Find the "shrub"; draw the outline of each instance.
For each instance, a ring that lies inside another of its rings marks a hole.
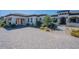
[[[51,30],[47,27],[40,27],[40,29],[45,31],[49,31]]]
[[[34,27],[34,24],[31,24],[32,27]]]
[[[41,27],[42,22],[40,21],[36,21],[36,27]]]
[[[40,27],[40,29],[44,30],[44,27]]]
[[[47,28],[45,24],[42,24],[40,28],[40,29],[45,30],[45,28]]]
[[[4,27],[7,26],[5,21],[0,21],[0,27]]]
[[[45,27],[44,30],[49,32],[51,30],[47,27]]]
[[[11,28],[16,28],[16,25],[15,24],[11,24]]]
[[[56,30],[54,29],[57,29],[57,25],[53,23],[51,23],[48,27],[48,28]]]
[[[42,24],[41,27],[47,27],[46,24]]]
[[[57,19],[53,18],[53,22],[56,23],[57,23]]]
[[[28,24],[27,22],[26,26],[30,26],[29,22]]]
[[[72,36],[79,37],[79,30],[72,30],[71,33]]]
[[[5,24],[3,22],[0,26],[1,27],[5,27]]]

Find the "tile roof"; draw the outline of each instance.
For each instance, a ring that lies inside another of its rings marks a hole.
[[[11,16],[17,16],[26,17],[37,16],[37,17],[42,16],[46,16],[48,14],[38,14],[40,15],[35,14],[31,15],[19,14],[9,14],[4,17]]]

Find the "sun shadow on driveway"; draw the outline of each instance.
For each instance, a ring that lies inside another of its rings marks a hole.
[[[5,29],[9,31],[9,30],[13,30],[20,29],[28,27],[29,26],[19,26],[13,27],[13,28],[9,26],[10,27],[5,27]]]
[[[8,26],[10,27],[6,26],[5,28],[7,31],[20,29],[31,27],[32,28],[40,29],[40,28],[33,26],[29,26],[19,25],[14,27]]]
[[[14,27],[8,26],[5,27],[5,28],[7,31],[20,29],[25,28],[31,27],[32,28],[40,29],[40,28],[32,26],[26,26],[22,25],[18,25]],[[54,30],[59,31],[64,31],[64,30],[58,27]]]

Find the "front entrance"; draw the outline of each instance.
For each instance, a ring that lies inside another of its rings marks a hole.
[[[24,25],[24,19],[17,18],[16,20],[16,24],[19,25]]]
[[[66,18],[65,17],[61,17],[60,20],[60,25],[65,25],[66,23]]]

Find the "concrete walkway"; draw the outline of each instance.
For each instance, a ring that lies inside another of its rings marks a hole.
[[[25,28],[24,28],[12,30],[6,30],[2,28],[0,28],[0,48],[3,49],[27,49],[25,48],[30,49],[50,49],[54,48],[57,49],[59,48],[62,49],[60,48],[64,49],[62,48],[67,49],[71,48],[72,49],[79,48],[79,38],[74,37],[70,35],[64,31],[60,31],[46,32],[40,31],[40,29],[33,28],[29,27]]]

